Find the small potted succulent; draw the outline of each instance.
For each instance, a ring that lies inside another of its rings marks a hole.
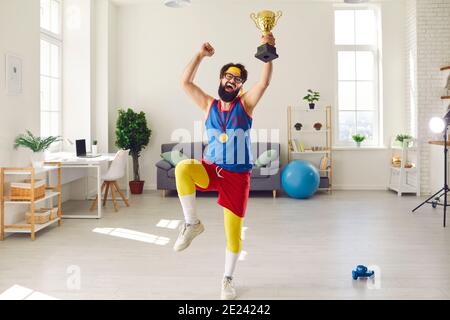
[[[31,131],[27,130],[27,134],[21,134],[15,138],[14,148],[16,149],[20,147],[31,149],[33,153],[31,156],[31,163],[34,168],[38,168],[43,167],[45,161],[45,157],[44,152],[55,142],[61,141],[61,138],[52,136],[45,138],[38,137],[33,135]]]
[[[97,140],[93,140],[92,145],[92,147],[91,151],[93,155],[96,155],[98,152],[98,142]]]
[[[409,146],[411,142],[410,139],[412,139],[412,136],[408,134],[398,134],[396,138],[396,141],[400,142],[401,146],[405,148]]]
[[[320,97],[320,93],[312,90],[310,89],[307,90],[307,94],[304,98],[303,96],[303,100],[308,102],[309,103],[309,107],[312,111],[315,107],[315,102],[318,102]]]
[[[294,126],[297,131],[300,131],[302,129],[303,125],[300,123],[296,123],[295,126]]]
[[[313,126],[313,127],[315,130],[320,131],[322,127],[322,124],[320,123],[315,123]]]
[[[356,143],[358,148],[359,147],[360,147],[362,142],[367,138],[364,135],[360,134],[354,134],[353,136],[352,134],[352,138]]]

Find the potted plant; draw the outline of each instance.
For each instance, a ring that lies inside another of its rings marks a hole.
[[[134,180],[129,182],[131,192],[134,194],[141,194],[143,190],[144,182],[140,179],[139,158],[143,149],[148,145],[151,134],[151,130],[147,126],[146,116],[144,112],[136,113],[130,107],[128,110],[118,109],[119,114],[116,125],[116,146],[126,150],[130,150],[130,154],[133,160],[133,168]]]
[[[22,147],[32,149],[33,153],[31,156],[31,162],[33,167],[38,168],[43,167],[44,161],[45,160],[44,151],[48,149],[53,142],[61,141],[60,137],[56,137],[52,136],[45,138],[37,137],[32,134],[28,129],[26,134],[22,134],[16,137],[14,145],[15,149]]]
[[[408,140],[412,139],[412,136],[408,134],[400,134],[396,136],[396,141],[400,142],[402,147],[409,147],[410,142],[412,142]]]
[[[367,138],[364,135],[360,134],[354,134],[356,135],[352,135],[352,139],[356,142],[358,148],[359,147],[361,146],[361,142],[362,142]]]
[[[98,142],[97,140],[93,140],[92,145],[92,149],[91,151],[93,155],[96,155],[98,152]]]
[[[307,94],[304,98],[303,96],[303,100],[307,101],[309,103],[309,107],[311,110],[315,108],[315,102],[318,102],[320,97],[320,93],[315,91],[313,91],[310,89],[307,90]]]

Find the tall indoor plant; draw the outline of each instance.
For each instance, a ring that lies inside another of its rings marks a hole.
[[[131,192],[134,194],[142,194],[144,183],[140,178],[139,158],[143,149],[148,145],[151,134],[151,130],[147,126],[146,116],[144,112],[137,113],[129,107],[128,110],[119,109],[118,112],[119,113],[116,125],[116,146],[122,149],[130,150],[130,154],[133,160],[133,166],[134,180],[129,182]]]
[[[31,156],[31,162],[33,167],[38,168],[43,166],[45,158],[44,155],[44,151],[48,149],[50,145],[61,140],[59,136],[58,137],[50,136],[46,138],[36,137],[31,131],[27,130],[25,134],[21,134],[15,138],[14,148],[16,149],[20,147],[27,148],[34,152]]]

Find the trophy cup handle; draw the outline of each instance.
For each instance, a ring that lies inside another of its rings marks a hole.
[[[255,24],[257,28],[259,28],[258,24],[258,20],[256,15],[255,13],[251,13],[250,16],[250,17]]]
[[[276,25],[279,19],[282,15],[282,11],[277,11],[275,18],[275,21],[274,26]]]

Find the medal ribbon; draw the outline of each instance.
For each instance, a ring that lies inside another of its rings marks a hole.
[[[228,111],[228,114],[226,115],[225,122],[223,122],[222,115],[222,109],[221,102],[219,99],[218,103],[219,115],[219,121],[224,134],[225,132],[226,134],[226,127],[228,123],[231,112],[235,105],[237,101],[238,100],[235,100]]]

